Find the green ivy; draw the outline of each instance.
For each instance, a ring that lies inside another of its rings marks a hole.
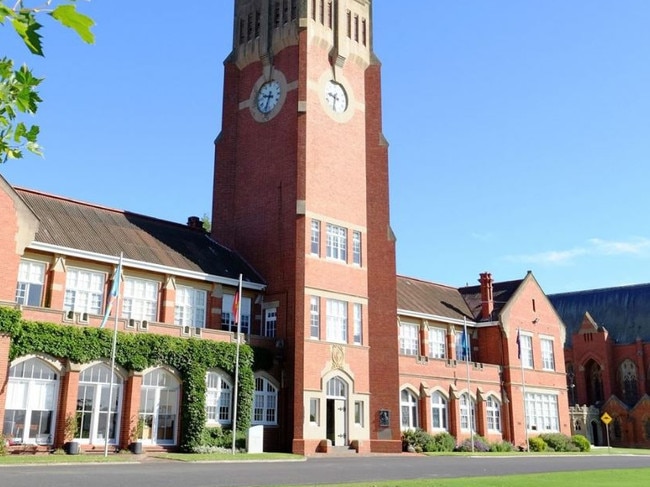
[[[177,370],[183,382],[181,404],[181,432],[180,447],[182,451],[191,451],[200,444],[206,420],[205,409],[206,384],[205,379],[207,369],[220,368],[234,377],[237,349],[236,344],[190,338],[186,339],[152,334],[118,333],[115,362],[126,370],[141,371],[151,367],[166,365]],[[10,360],[30,354],[42,353],[59,358],[65,358],[77,363],[86,363],[111,356],[113,330],[77,327],[48,323],[23,321],[18,310],[0,307],[0,332],[11,336]],[[250,427],[254,390],[254,377],[253,370],[254,357],[261,358],[257,369],[268,368],[272,361],[272,354],[256,350],[245,344],[239,347],[237,428],[240,432]]]

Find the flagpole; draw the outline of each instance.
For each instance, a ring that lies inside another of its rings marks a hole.
[[[237,341],[236,346],[235,373],[234,383],[233,406],[232,433],[232,454],[236,454],[236,435],[238,392],[239,357],[240,341],[240,324],[242,295],[241,297],[242,289],[242,273],[239,277],[238,289],[236,297],[237,303],[235,317],[237,330],[236,331],[236,337]]]
[[[111,412],[113,397],[115,359],[116,352],[117,336],[118,315],[119,307],[119,290],[121,274],[123,254],[121,251],[118,267],[115,273],[113,287],[116,291],[115,300],[115,304],[114,327],[112,340],[111,359],[111,367],[110,365],[111,374],[108,403],[105,434],[104,455],[106,458],[108,455],[108,444],[110,433],[110,426]]]
[[[463,342],[464,349],[463,351],[465,356],[466,362],[467,381],[468,397],[468,421],[470,429],[471,448],[471,452],[474,453],[474,429],[472,424],[473,414],[472,416],[471,397],[470,372],[470,367],[469,363],[471,350],[469,344],[469,337],[467,333],[467,327],[466,318],[464,315],[463,320],[463,328],[464,338]]]
[[[521,352],[521,343],[520,328],[518,328],[517,333],[517,343],[519,352],[521,369],[522,390],[523,398],[524,421],[523,422],[525,431],[526,451],[530,452],[528,431],[527,422],[526,392],[525,377],[524,373],[523,356]]]

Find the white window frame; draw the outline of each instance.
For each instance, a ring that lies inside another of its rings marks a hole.
[[[119,436],[121,418],[122,402],[123,378],[115,371],[111,382],[111,367],[100,363],[86,368],[80,373],[77,397],[78,436],[76,439],[82,443],[95,444],[104,444],[105,440],[107,407],[108,397],[111,396],[112,400],[110,411],[112,418],[110,422],[108,444],[117,444],[117,436]],[[87,428],[83,425],[87,417],[88,424]],[[86,409],[87,404],[92,406]],[[113,391],[111,395],[111,383]],[[102,403],[103,399],[107,403]]]
[[[46,263],[24,259],[20,261],[15,298],[16,303],[29,306],[42,306],[45,277]]]
[[[404,355],[415,356],[419,354],[419,325],[411,323],[402,322],[400,325],[400,354]]]
[[[264,310],[264,327],[263,336],[268,337],[275,337],[277,333],[277,308],[268,308]]]
[[[343,262],[347,262],[347,229],[340,226],[328,223],[327,226],[327,258],[333,260]]]
[[[320,297],[316,296],[310,296],[310,337],[313,339],[320,339]]]
[[[363,332],[363,319],[362,314],[363,312],[362,305],[358,303],[353,303],[353,343],[357,345],[362,345],[363,340],[362,336]]]
[[[319,220],[311,220],[310,253],[313,255],[320,256],[320,245],[321,223]]]
[[[365,423],[364,418],[364,407],[365,409],[364,401],[358,400],[354,402],[354,417],[355,425],[363,427]]]
[[[355,265],[362,266],[362,235],[360,231],[352,231],[352,263]]]
[[[487,428],[489,432],[501,432],[501,404],[495,396],[491,395],[487,397],[486,404]]]
[[[255,379],[255,387],[253,403],[253,411],[251,419],[251,424],[276,425],[278,416],[278,388],[268,379],[258,375]]]
[[[101,314],[103,304],[106,273],[92,271],[87,269],[68,267],[66,271],[66,279],[63,310],[84,313]]]
[[[141,399],[138,419],[143,421],[144,427],[142,440],[144,444],[169,445],[176,445],[177,441],[179,418],[180,382],[173,374],[163,368],[156,368],[143,375],[141,391]],[[166,438],[159,436],[167,430]]]
[[[347,343],[347,339],[348,303],[344,301],[332,299],[326,299],[326,331],[327,341],[339,343]]]
[[[402,431],[412,429],[418,428],[419,424],[418,417],[418,398],[410,389],[402,389],[400,392],[400,423]]]
[[[129,319],[156,321],[158,309],[158,304],[159,282],[139,278],[125,277],[123,287],[124,297],[122,303],[121,317]]]
[[[522,366],[525,368],[534,369],[534,361],[532,339],[532,335],[520,333],[519,338],[519,343],[521,359]]]
[[[311,424],[318,425],[320,424],[320,398],[310,398],[309,413],[309,421]]]
[[[557,394],[546,393],[542,392],[526,392],[525,401],[526,417],[526,422],[528,430],[540,432],[559,432],[559,419],[558,398]]]
[[[461,430],[465,431],[469,431],[470,425],[470,417],[471,419],[471,423],[472,431],[476,431],[476,403],[469,393],[465,393],[460,396],[459,401],[460,422],[460,426]],[[468,403],[468,397],[469,399],[469,406]]]
[[[431,396],[432,426],[433,429],[439,431],[448,431],[448,399],[439,391],[434,391]]]
[[[206,374],[206,398],[205,402],[206,414],[206,423],[209,427],[217,425],[221,426],[230,425],[232,422],[232,385],[229,379],[223,372],[215,370],[209,370]]]
[[[234,294],[224,294],[222,298],[222,329],[231,332],[236,332],[237,328],[233,314]],[[241,318],[240,329],[241,333],[247,334],[250,333],[251,299],[247,297],[242,297],[239,302],[240,310],[240,320]]]
[[[540,340],[540,344],[542,359],[542,366],[543,370],[548,370],[555,371],[554,346],[554,340],[549,338],[542,337]]]
[[[429,358],[444,359],[447,357],[447,351],[446,338],[447,334],[446,329],[437,327],[429,327],[428,332],[428,338]]]
[[[198,328],[204,328],[206,323],[207,297],[207,291],[187,286],[177,286],[175,304],[175,324],[182,326],[192,326]]]

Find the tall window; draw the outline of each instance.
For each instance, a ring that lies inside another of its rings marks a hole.
[[[53,440],[56,399],[58,395],[58,377],[57,372],[40,359],[32,358],[12,366],[9,370],[3,427],[3,435],[12,438],[14,443],[52,444]]]
[[[466,393],[461,395],[459,402],[460,410],[460,425],[462,430],[469,430],[471,425],[472,430],[475,431],[476,429],[476,416],[475,401],[469,396],[470,395]]]
[[[431,398],[432,410],[432,428],[440,430],[447,430],[447,413],[448,407],[446,398],[438,390],[432,394]]]
[[[354,406],[354,410],[355,424],[362,427],[364,426],[364,402],[362,401],[355,401]]]
[[[255,387],[253,405],[253,411],[252,424],[263,424],[272,425],[277,424],[277,389],[268,379],[261,377],[255,377]]]
[[[175,314],[175,324],[180,325],[187,325],[201,328],[205,327],[207,295],[207,291],[182,286],[178,286],[176,293]]]
[[[542,357],[542,365],[544,370],[555,370],[554,354],[553,345],[554,344],[553,340],[549,339],[542,338],[540,341]]]
[[[534,393],[526,393],[525,405],[528,429],[540,432],[555,432],[559,431],[559,423],[558,402],[557,395],[552,394]]]
[[[231,415],[232,389],[230,381],[222,374],[216,371],[209,371],[206,375],[206,418],[208,424],[226,425],[232,423]]]
[[[347,229],[333,224],[327,224],[327,257],[331,259],[347,262]]]
[[[464,331],[466,330],[459,330],[455,334],[456,360],[463,361],[471,361],[471,346],[469,334]]]
[[[222,329],[233,332],[237,332],[237,327],[234,306],[234,295],[230,294],[224,294],[222,300]],[[251,299],[247,297],[240,298],[240,331],[245,334],[250,332]]]
[[[102,273],[79,269],[68,268],[66,274],[66,284],[64,302],[64,310],[68,311],[83,312],[96,314],[100,314],[102,308],[104,283],[105,275]]]
[[[403,323],[400,326],[400,353],[403,355],[417,355],[419,348],[418,342],[419,326],[415,324]]]
[[[122,318],[155,321],[157,316],[158,300],[158,282],[132,278],[125,278],[124,285],[124,295],[122,311]]]
[[[488,430],[493,431],[501,431],[501,413],[500,404],[498,400],[493,396],[489,396],[486,402],[487,424]]]
[[[362,264],[361,257],[361,232],[357,231],[353,231],[352,236],[352,263],[360,266]]]
[[[533,356],[532,341],[532,337],[529,335],[525,335],[521,334],[519,337],[519,348],[521,362],[523,367],[530,368],[534,368]]]
[[[358,345],[362,345],[362,333],[363,329],[362,316],[362,305],[357,303],[356,302],[353,306],[354,319],[353,326],[353,343]]]
[[[413,393],[406,389],[403,389],[400,394],[400,402],[401,430],[414,429],[418,427],[418,407],[417,398]]]
[[[111,381],[111,368],[103,364],[98,364],[85,369],[80,373],[78,390],[76,415],[78,426],[78,438],[85,440],[92,444],[105,441],[107,421],[109,426],[108,439],[110,443],[116,443],[116,433],[119,426],[121,397],[123,380],[119,374],[114,374]],[[111,382],[113,385],[111,394]]]
[[[309,417],[310,423],[318,425],[320,422],[320,398],[310,398],[310,415]]]
[[[442,359],[446,358],[446,330],[442,328],[428,328],[428,339],[429,357],[434,358]]]
[[[623,395],[623,402],[629,406],[633,406],[639,400],[638,387],[637,368],[632,360],[626,359],[621,365],[619,369],[619,378]]]
[[[320,230],[321,226],[320,221],[316,220],[311,220],[311,255],[320,255]]]
[[[23,260],[19,264],[19,269],[15,300],[17,304],[32,306],[40,306],[43,292],[45,273],[45,263]]]
[[[347,343],[347,302],[338,300],[328,299],[326,302],[326,332],[327,340],[332,342]]]
[[[310,337],[316,339],[320,338],[320,298],[316,296],[310,296]]]
[[[277,330],[277,308],[269,308],[265,310],[264,319],[264,336],[269,337],[275,337]]]
[[[158,368],[147,373],[143,376],[142,383],[139,419],[143,421],[144,426],[141,439],[150,444],[172,445],[176,443],[176,433],[178,421],[178,408],[180,385],[177,379],[168,371]]]

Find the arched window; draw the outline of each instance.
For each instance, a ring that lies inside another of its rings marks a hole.
[[[216,371],[208,371],[206,375],[206,418],[208,424],[217,425],[226,425],[232,422],[231,410],[232,404],[232,387],[230,381],[223,373]]]
[[[400,396],[401,424],[401,430],[414,429],[418,427],[418,403],[417,398],[413,393],[406,389],[402,389]]]
[[[632,360],[626,359],[621,365],[619,369],[619,377],[623,398],[623,402],[629,406],[633,406],[638,401],[638,386],[637,369],[635,364]]]
[[[8,379],[3,428],[3,434],[16,443],[45,444],[53,444],[54,422],[59,379],[58,373],[43,360],[36,358],[31,358],[11,366]]]
[[[347,398],[347,386],[344,380],[339,377],[335,377],[327,382],[327,396],[333,398]]]
[[[173,374],[163,368],[159,368],[146,373],[143,377],[139,418],[145,423],[141,439],[150,444],[171,445],[176,444],[176,435],[178,420],[178,410],[180,383]]]
[[[267,379],[263,377],[255,377],[255,388],[253,406],[253,411],[252,424],[256,424],[277,425],[277,411],[278,395],[277,388]]]
[[[460,425],[462,430],[470,430],[470,420],[472,430],[476,431],[476,418],[475,401],[469,396],[470,395],[466,393],[461,395],[459,402],[460,408]]]
[[[493,396],[488,396],[486,403],[487,423],[487,427],[489,431],[501,431],[501,405],[499,401]]]
[[[120,418],[122,386],[124,380],[117,374],[113,374],[112,382],[113,386],[111,395],[111,368],[103,364],[97,364],[83,370],[80,374],[79,379],[76,414],[78,426],[78,438],[86,441],[91,444],[105,442],[106,435],[107,419],[109,430],[108,439],[110,443],[116,443],[116,432],[119,431],[118,427]]]
[[[432,394],[431,398],[432,410],[432,425],[433,429],[442,430],[447,430],[448,427],[447,422],[447,416],[448,418],[447,410],[448,406],[447,399],[438,390]]]

